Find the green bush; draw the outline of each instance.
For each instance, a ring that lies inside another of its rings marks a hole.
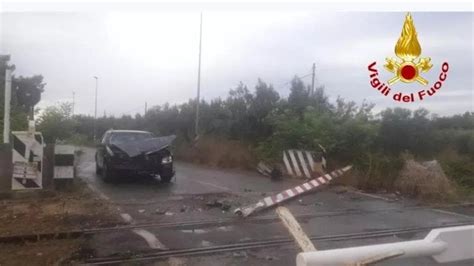
[[[474,161],[469,157],[463,157],[461,158],[451,159],[445,160],[441,162],[443,169],[450,178],[454,180],[458,184],[464,187],[469,189],[474,190]]]
[[[389,155],[378,153],[367,153],[357,157],[354,163],[355,170],[359,178],[359,187],[370,190],[378,190],[383,189],[388,190],[392,190],[394,184],[398,176],[404,165],[404,155]]]

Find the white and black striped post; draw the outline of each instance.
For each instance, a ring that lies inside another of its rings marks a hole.
[[[312,177],[314,172],[317,175],[323,175],[326,171],[326,165],[325,150],[322,150],[321,156],[317,156],[315,152],[311,151],[290,149],[283,151],[283,161],[285,165],[286,170],[289,175],[295,177],[304,177],[308,179]]]
[[[74,153],[75,147],[68,145],[55,145],[54,156],[54,179],[58,179],[71,180],[74,178],[74,165],[75,157]]]
[[[13,165],[12,184],[12,190],[38,189],[42,189],[43,149],[43,139],[41,133],[35,132],[18,131],[16,132],[12,132],[12,161]]]

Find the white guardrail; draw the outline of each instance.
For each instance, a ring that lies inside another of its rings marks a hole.
[[[420,240],[408,241],[385,244],[364,246],[329,250],[319,251],[303,252],[298,254],[296,260],[297,266],[359,265],[364,265],[368,262],[375,261],[380,261],[385,259],[394,258],[398,259],[414,257],[430,256],[439,263],[444,263],[472,259],[474,259],[474,225],[463,226],[437,229],[432,230],[424,239]]]

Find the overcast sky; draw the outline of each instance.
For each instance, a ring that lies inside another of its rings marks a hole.
[[[241,81],[252,89],[258,78],[272,84],[282,96],[289,95],[289,84],[284,84],[296,74],[300,76],[310,73],[312,64],[316,61],[317,85],[325,85],[327,94],[333,99],[339,95],[346,99],[360,102],[365,99],[376,104],[376,110],[398,106],[414,109],[423,106],[436,114],[445,115],[473,111],[473,13],[412,13],[424,57],[432,57],[433,69],[423,75],[432,84],[436,81],[444,61],[449,62],[450,68],[447,80],[435,96],[411,104],[395,102],[370,87],[367,66],[375,60],[383,81],[393,76],[382,68],[386,57],[394,57],[394,47],[402,29],[405,13],[318,12],[313,10],[266,12],[261,10],[256,12],[240,11],[204,11],[202,62],[202,94],[205,99],[226,96],[229,89],[234,87]],[[16,65],[15,76],[42,74],[47,84],[40,107],[72,99],[72,91],[76,91],[76,113],[94,114],[94,75],[99,77],[98,112],[117,115],[143,112],[145,100],[151,106],[166,103],[181,103],[195,96],[197,77],[199,31],[199,11],[141,12],[69,13],[64,12],[2,13],[0,23],[0,53],[11,54],[12,63]],[[423,85],[396,83],[392,89],[409,93],[423,89]],[[308,84],[312,81],[306,78]]]

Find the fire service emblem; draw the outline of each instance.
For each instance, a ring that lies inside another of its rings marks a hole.
[[[384,68],[393,74],[393,77],[388,80],[387,85],[379,79],[379,74],[376,66],[376,62],[371,63],[368,67],[371,86],[379,91],[385,96],[391,95],[394,101],[409,102],[415,102],[417,99],[422,100],[427,96],[433,96],[442,86],[447,77],[447,73],[449,69],[448,63],[444,62],[441,66],[441,71],[438,80],[428,89],[423,89],[415,93],[398,92],[391,94],[391,89],[389,86],[393,85],[400,81],[404,83],[411,83],[416,82],[424,86],[428,85],[429,81],[422,76],[422,74],[430,71],[433,66],[430,57],[420,57],[422,50],[421,46],[419,42],[413,19],[410,13],[407,13],[403,26],[401,34],[395,46],[395,54],[399,59],[390,58],[386,58],[386,62]]]

